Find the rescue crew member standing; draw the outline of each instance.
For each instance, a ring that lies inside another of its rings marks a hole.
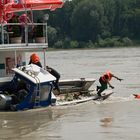
[[[110,82],[112,78],[113,77],[120,81],[124,79],[121,79],[114,75],[109,71],[104,74],[99,78],[99,83],[100,81],[101,86],[97,86],[97,89],[98,93],[97,91],[98,96],[101,96],[101,94],[106,88],[107,90],[107,83],[109,86],[110,87],[113,89],[114,88],[110,83]]]
[[[39,58],[34,52],[30,57],[29,65],[30,64],[32,64],[30,63],[37,65],[42,68],[42,66]]]
[[[58,94],[60,94],[60,90],[59,85],[60,74],[54,69],[48,66],[46,66],[47,71],[55,77],[56,77],[56,81],[53,83],[55,88],[53,89],[56,90],[58,91]]]
[[[22,39],[22,43],[25,43],[25,27],[27,23],[31,23],[31,21],[27,15],[25,14],[21,14],[23,15],[19,16],[18,20],[19,20],[20,25],[21,23],[21,33]],[[28,26],[27,27],[28,29]]]

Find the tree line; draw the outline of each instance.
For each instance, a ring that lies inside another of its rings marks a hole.
[[[53,12],[49,12],[48,33],[49,47],[56,48],[77,48],[105,47],[124,46],[128,46],[132,45],[137,41],[139,41],[140,37],[140,0],[73,0],[71,1],[66,1],[61,9],[57,9],[57,10]]]

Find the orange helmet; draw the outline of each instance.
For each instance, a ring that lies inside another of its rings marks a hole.
[[[36,63],[40,61],[39,57],[34,53],[30,56],[30,59],[32,63]]]

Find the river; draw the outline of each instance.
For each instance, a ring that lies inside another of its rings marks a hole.
[[[89,78],[93,78],[97,79],[97,80],[93,88],[99,84],[98,79],[104,72],[109,70],[115,75],[119,77],[125,79],[120,82],[113,78],[111,82],[115,89],[113,94],[108,101],[100,102],[96,102],[92,101],[85,103],[73,106],[61,107],[52,107],[41,109],[36,109],[27,111],[19,112],[0,112],[0,122],[1,126],[0,133],[0,140],[67,140],[110,140],[140,140],[139,130],[140,116],[139,118],[140,110],[140,100],[135,100],[131,94],[140,93],[140,48],[136,48],[113,48],[85,50],[74,50],[52,51],[47,51],[47,64],[53,67],[58,70],[61,74],[61,79],[80,78],[84,77]]]

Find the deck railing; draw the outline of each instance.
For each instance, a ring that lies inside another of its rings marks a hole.
[[[7,23],[5,24],[1,24],[0,26],[0,30],[1,34],[0,35],[1,37],[0,41],[0,45],[11,44],[23,44],[27,46],[31,44],[48,44],[47,29],[47,24],[45,23],[29,23],[22,25],[24,24],[18,23]],[[37,41],[37,38],[39,34],[43,36],[39,36],[42,37],[42,42],[41,39]],[[12,41],[12,37],[13,38],[16,37],[21,37],[19,38],[15,38],[15,41],[17,42]],[[24,27],[24,32],[23,30]],[[38,29],[40,28],[41,30]]]

